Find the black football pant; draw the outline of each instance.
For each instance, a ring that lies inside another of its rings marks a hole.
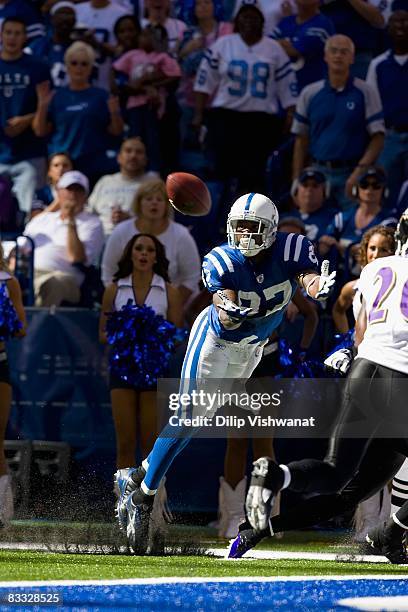
[[[408,455],[408,438],[406,439],[374,439],[369,444],[356,476],[348,483],[341,493],[328,495],[317,495],[304,501],[288,511],[271,519],[272,527],[274,533],[310,527],[352,510],[361,502],[369,498],[384,487],[393,478]]]
[[[327,495],[340,493],[356,475],[372,440],[382,438],[384,443],[389,434],[391,425],[399,422],[408,412],[408,376],[396,371],[363,359],[355,359],[347,380],[339,419],[330,443],[328,452],[324,460],[308,459],[289,463],[291,478],[289,489],[299,493],[322,494]],[[385,459],[382,454],[371,458],[371,470],[381,470]],[[364,437],[347,437],[363,422]],[[408,429],[406,423],[397,428],[403,437],[408,437]],[[400,443],[404,445],[404,438]]]

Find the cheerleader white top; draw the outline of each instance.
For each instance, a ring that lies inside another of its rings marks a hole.
[[[165,280],[160,276],[154,273],[149,290],[144,302],[144,305],[152,308],[157,315],[161,315],[165,318],[167,317],[168,303],[167,289]],[[114,301],[114,309],[119,310],[128,303],[129,300],[132,300],[133,304],[137,303],[133,288],[132,275],[129,275],[128,277],[118,280],[117,285],[117,292]]]

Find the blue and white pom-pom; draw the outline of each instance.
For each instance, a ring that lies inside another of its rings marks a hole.
[[[163,377],[166,372],[170,357],[176,343],[184,339],[187,331],[178,329],[174,325],[155,313],[153,309],[147,306],[135,306],[130,302],[118,311],[107,313],[107,321],[106,330],[108,342],[112,347],[109,359],[111,372],[133,386],[144,388],[154,388],[158,378]]]
[[[22,328],[22,324],[18,317],[15,309],[8,295],[7,289],[5,284],[0,284],[0,341],[4,341],[8,340],[16,334]]]

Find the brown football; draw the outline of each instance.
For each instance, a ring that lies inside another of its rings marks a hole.
[[[173,207],[182,214],[193,216],[204,216],[208,214],[211,208],[211,195],[205,183],[195,175],[183,172],[169,174],[166,181],[166,188],[169,199]]]

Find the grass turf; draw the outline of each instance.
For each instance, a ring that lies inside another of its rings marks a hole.
[[[20,551],[1,551],[0,556],[0,581],[21,580],[100,579],[139,578],[181,576],[191,577],[268,576],[313,575],[356,575],[369,574],[374,576],[385,574],[399,575],[408,573],[405,566],[394,566],[383,563],[379,564],[327,561],[293,560],[251,560],[229,561],[206,557],[141,557],[114,555],[100,555],[66,554]]]
[[[184,526],[172,526],[169,533],[174,543],[195,543],[198,554],[189,556],[177,555],[139,557],[122,554],[69,554],[76,549],[68,546],[66,552],[37,552],[25,550],[0,550],[0,581],[20,580],[105,579],[163,577],[175,576],[196,577],[326,575],[370,574],[374,576],[382,574],[399,575],[407,573],[407,567],[380,563],[353,563],[353,553],[358,553],[357,547],[347,543],[344,532],[303,531],[286,533],[282,539],[275,538],[264,541],[256,548],[304,552],[349,553],[350,561],[331,561],[296,559],[262,560],[227,560],[199,555],[199,546],[204,549],[218,547],[226,550],[227,542],[215,539],[213,529]],[[2,542],[45,542],[51,551],[55,543],[75,543],[87,544],[98,543],[102,545],[116,542],[118,533],[115,524],[65,523],[40,521],[16,521],[10,529],[2,532]]]

